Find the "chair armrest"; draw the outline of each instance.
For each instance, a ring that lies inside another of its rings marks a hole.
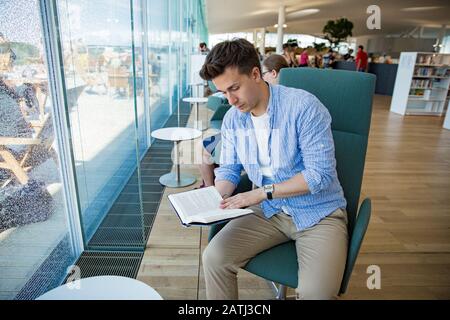
[[[359,209],[354,228],[351,235],[349,243],[346,266],[341,286],[340,293],[344,293],[346,291],[349,280],[362,244],[370,219],[371,213],[371,202],[370,198],[366,198],[362,203]]]
[[[8,137],[7,137],[0,137],[0,145],[36,145],[41,143],[41,139],[29,138]]]
[[[215,235],[229,222],[222,222],[224,223],[219,223],[211,225],[210,230],[209,228],[208,241],[209,243]]]
[[[231,105],[227,104],[223,105],[221,105],[214,113],[211,118],[210,121],[221,120],[219,121],[223,120],[224,117],[227,112],[231,107]]]
[[[49,121],[49,117],[50,115],[48,113],[44,115],[42,119],[38,120],[30,120],[29,122],[33,129],[40,129],[44,127],[47,121]]]
[[[228,100],[225,98],[224,98],[217,96],[212,95],[208,97],[207,108],[213,111],[214,111],[218,110],[221,106],[226,105],[228,105]]]

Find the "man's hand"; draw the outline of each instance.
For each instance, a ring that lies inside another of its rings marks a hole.
[[[227,198],[223,200],[220,205],[220,208],[225,209],[235,209],[242,208],[258,204],[263,201],[267,199],[267,196],[262,188],[259,188],[248,192],[240,193],[232,197]]]

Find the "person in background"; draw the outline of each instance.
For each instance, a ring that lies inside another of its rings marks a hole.
[[[297,41],[292,41],[294,42],[289,43],[288,42],[289,46],[291,57],[294,61],[295,62],[295,66],[298,67],[298,61],[299,61],[296,54],[297,54],[298,45]]]
[[[353,59],[354,59],[352,55],[353,53],[353,49],[349,49],[349,50],[343,57],[345,61],[353,61]]]
[[[324,54],[323,54],[322,58],[323,68],[329,68],[329,64],[331,55],[331,48],[329,51]]]
[[[31,85],[25,84],[18,87],[12,87],[8,85],[0,78],[0,137],[31,138],[33,131],[31,125],[25,118],[24,113],[22,113],[19,102],[22,98],[25,102],[25,104],[28,109],[36,108],[35,102],[37,103],[34,92]],[[19,151],[25,148],[21,145],[16,147]]]
[[[358,48],[358,52],[357,52],[355,60],[356,64],[356,70],[359,72],[366,72],[368,64],[368,56],[366,52],[365,53],[364,48],[361,44]]]
[[[321,54],[317,52],[314,57],[314,67],[317,68],[322,68],[323,64],[323,59]]]
[[[335,69],[336,65],[336,61],[338,57],[338,53],[335,51],[331,51],[328,64],[328,67],[332,69]]]
[[[288,64],[289,67],[297,67],[297,64],[294,53],[291,50],[290,46],[286,43],[284,44],[283,45],[283,51],[282,55],[285,59]]]
[[[384,53],[379,57],[377,62],[380,63],[389,63],[387,57],[386,53]]]
[[[261,61],[265,60],[264,59],[264,55],[260,52],[259,48],[256,48],[257,53],[260,60]]]
[[[280,71],[284,68],[288,68],[289,66],[283,56],[277,54],[273,54],[264,60],[262,64],[262,74],[263,80],[271,84],[278,84]]]
[[[210,49],[208,48],[206,43],[205,42],[201,42],[199,45],[199,50],[201,54],[208,54],[210,51]]]
[[[299,63],[299,67],[308,67],[309,65],[309,58],[308,54],[307,49],[304,49],[301,54],[300,56]]]
[[[213,186],[215,177],[214,170],[217,166],[216,165],[221,146],[221,133],[208,137],[203,140],[203,160],[200,166],[200,170],[203,181],[202,187]],[[273,85],[278,84],[280,70],[289,67],[285,59],[282,55],[272,54],[263,61],[262,66],[262,77],[264,81]]]

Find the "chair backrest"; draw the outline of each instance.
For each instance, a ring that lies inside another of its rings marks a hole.
[[[283,68],[280,74],[280,85],[302,89],[311,93],[317,97],[330,112],[332,119],[332,130],[334,139],[338,178],[343,188],[345,197],[347,201],[348,225],[350,235],[352,234],[357,213],[363,174],[372,110],[372,105],[376,76],[370,74],[352,71],[328,70],[309,68]]]
[[[51,155],[50,151],[52,147],[54,140],[54,130],[52,118],[51,113],[47,113],[42,121],[42,125],[38,128],[34,128],[36,133],[34,137],[35,139],[39,139],[41,143],[34,145],[28,145],[26,151],[23,156],[20,162],[21,166],[30,166],[34,167],[48,159]]]
[[[210,80],[206,81],[208,82],[208,85],[210,89],[213,93],[217,92],[217,89],[213,82]]]
[[[67,97],[66,95],[67,101],[67,106],[69,110],[70,110],[77,105],[77,102],[79,98],[86,86],[87,85],[81,85],[68,89],[67,92]]]

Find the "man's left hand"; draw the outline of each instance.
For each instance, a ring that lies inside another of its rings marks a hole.
[[[262,188],[259,188],[248,192],[240,193],[236,195],[223,200],[220,205],[220,209],[234,209],[243,208],[258,204],[268,198]]]

